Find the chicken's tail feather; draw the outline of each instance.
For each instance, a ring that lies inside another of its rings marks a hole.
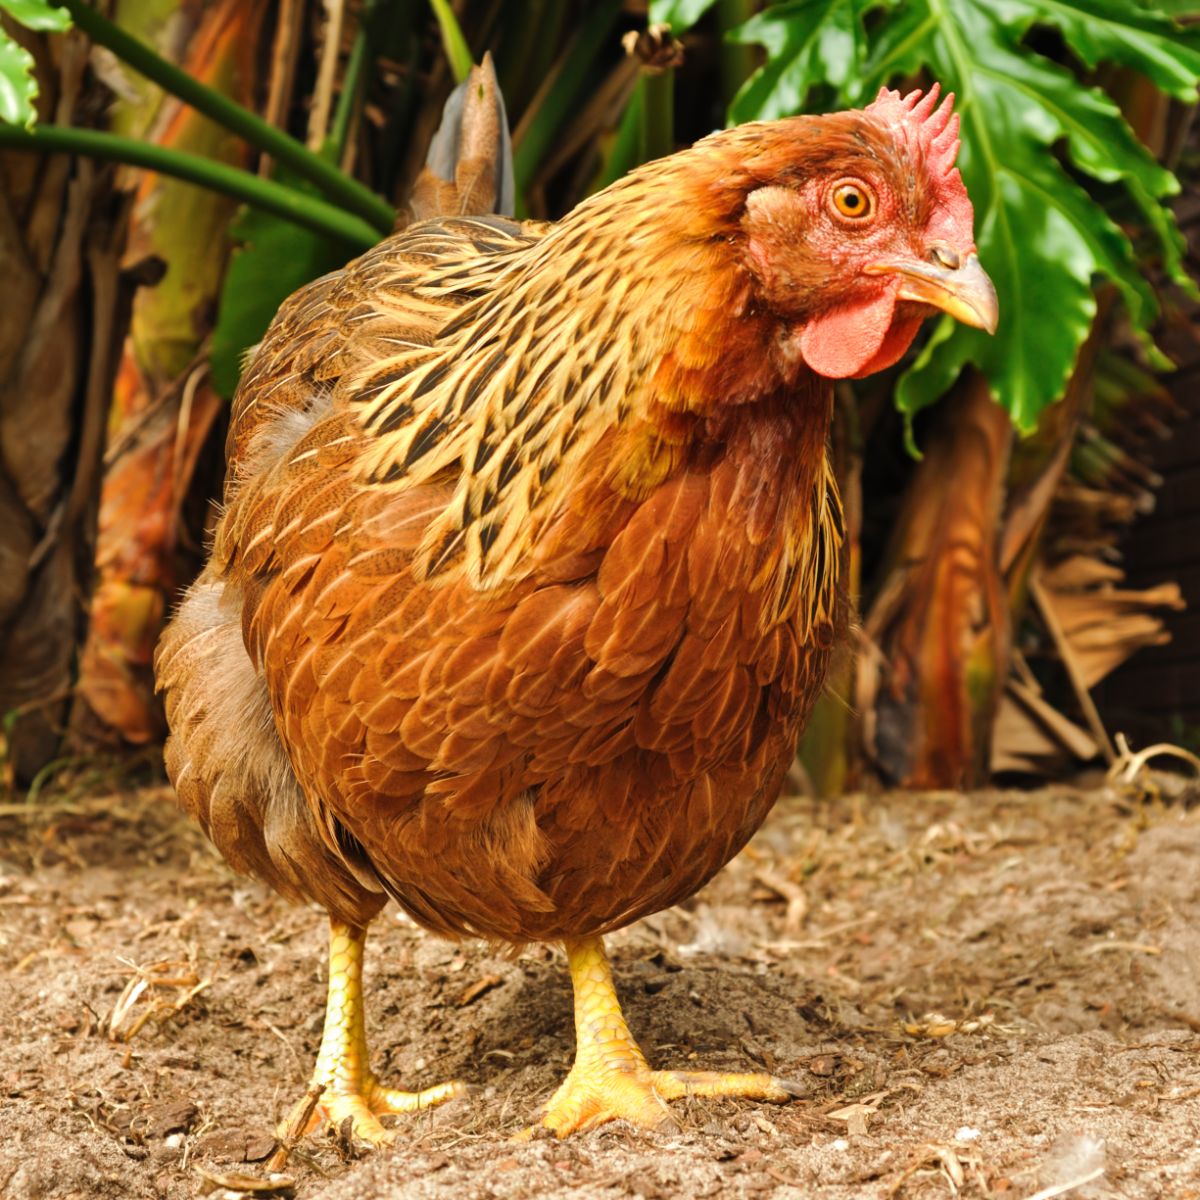
[[[505,106],[490,55],[486,53],[481,64],[472,68],[468,78],[456,87],[444,105],[442,121],[432,140],[425,165],[416,182],[409,203],[409,218],[415,222],[441,216],[496,214],[510,216],[514,213],[515,189],[512,147]]]

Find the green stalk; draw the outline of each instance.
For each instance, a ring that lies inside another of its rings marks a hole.
[[[547,90],[534,99],[537,110],[522,117],[520,142],[514,145],[514,172],[518,194],[522,195],[527,191],[556,136],[575,109],[578,97],[588,83],[591,68],[623,9],[622,0],[599,0],[590,10],[584,22],[575,35]]]
[[[527,72],[527,61],[535,44],[535,38],[544,27],[543,12],[547,0],[526,0],[522,6],[520,20],[501,21],[498,42],[493,52],[498,79],[511,119],[515,120],[519,116],[525,93],[525,88],[530,82]]]
[[[413,101],[416,92],[420,46],[418,10],[424,7],[425,0],[389,0],[378,9],[373,41],[379,55],[393,60],[402,65],[400,85],[393,94],[392,100],[374,157],[377,178],[384,186],[385,193],[390,195],[401,157],[410,135]]]
[[[598,191],[625,175],[643,160],[641,156],[643,129],[644,79],[638,78],[617,128],[609,143],[599,170],[588,188],[588,194]]]
[[[60,0],[78,26],[97,44],[105,47],[119,59],[169,92],[320,188],[329,197],[374,226],[381,233],[390,233],[396,216],[388,203],[361,183],[342,172],[335,164],[308,150],[305,146],[222,94],[196,80],[80,0]]]
[[[541,81],[549,71],[562,39],[562,26],[569,7],[560,0],[525,0],[520,9],[520,18],[502,23],[502,40],[496,53],[497,69],[509,114],[514,120],[521,114]]]
[[[616,131],[608,146],[601,166],[591,183],[588,193],[600,190],[642,163],[669,155],[674,149],[674,69],[656,73],[641,70]]]
[[[212,159],[165,148],[148,142],[95,130],[42,124],[31,131],[0,123],[0,147],[21,151],[70,153],[142,167],[204,186],[318,232],[367,249],[378,242],[381,234],[375,227],[359,217],[325,201]]]
[[[330,126],[325,148],[329,151],[331,162],[340,163],[344,154],[359,96],[365,86],[369,67],[369,53],[378,0],[368,0],[361,13],[351,50],[346,66],[341,89]]]
[[[756,11],[756,0],[718,0],[716,15],[721,37],[720,70],[723,103],[726,111],[741,88],[756,68],[759,51],[753,44],[732,42],[727,39],[729,33],[747,22]]]
[[[412,114],[417,93],[417,81],[420,56],[420,42],[416,36],[410,36],[402,61],[405,67],[402,83],[385,126],[377,158],[380,179],[387,180],[392,187],[399,169],[404,149],[409,139],[413,122]]]
[[[457,84],[466,79],[473,65],[473,58],[465,38],[448,0],[429,0],[437,18],[441,31],[444,47]]]
[[[641,161],[650,161],[669,155],[674,149],[673,112],[673,101],[675,74],[673,68],[658,72],[643,72],[640,84],[643,90]]]

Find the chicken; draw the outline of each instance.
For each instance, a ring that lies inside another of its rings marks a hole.
[[[562,942],[575,990],[576,1061],[542,1117],[559,1136],[619,1117],[650,1127],[664,1121],[664,1101],[687,1094],[788,1100],[789,1086],[766,1075],[651,1070],[622,1018],[601,935],[691,896],[745,845],[773,805],[823,677],[839,620],[840,506],[826,450],[833,379],[863,376],[897,362],[925,317],[939,310],[992,331],[996,296],[975,252],[971,205],[956,167],[957,118],[930,93],[883,92],[864,110],[740,126],[637,170],[550,225],[490,217],[443,218],[414,225],[288,299],[248,365],[233,407],[225,504],[208,564],[165,634],[156,665],[171,728],[167,765],[180,799],[235,869],[259,876],[290,900],[320,903],[331,918],[329,1004],[314,1080],[325,1089],[313,1123],[350,1121],[364,1140],[388,1141],[381,1117],[461,1094],[459,1082],[412,1093],[385,1088],[370,1071],[363,1028],[361,965],[366,928],[390,896],[430,932],[506,944]]]

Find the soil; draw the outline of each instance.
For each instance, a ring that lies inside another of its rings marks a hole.
[[[770,1071],[798,1083],[805,1094],[786,1106],[699,1100],[673,1106],[679,1128],[652,1134],[617,1123],[570,1139],[514,1141],[568,1068],[573,1047],[569,985],[560,953],[536,946],[515,960],[430,938],[391,909],[376,923],[368,953],[369,1031],[377,1069],[406,1088],[458,1077],[475,1086],[469,1098],[397,1122],[397,1145],[375,1154],[328,1133],[304,1139],[272,1180],[273,1125],[304,1090],[320,1036],[325,928],[319,912],[288,907],[259,885],[233,876],[160,787],[97,798],[49,797],[0,809],[0,1195],[10,1199],[294,1195],[303,1200],[480,1197],[741,1197],[834,1200],[939,1197],[1200,1198],[1200,811],[1105,788],[786,800],[745,853],[695,899],[609,939],[629,1021],[653,1064]]]

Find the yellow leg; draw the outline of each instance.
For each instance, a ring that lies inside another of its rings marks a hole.
[[[575,997],[576,1057],[571,1072],[548,1103],[542,1123],[561,1137],[619,1118],[650,1129],[672,1122],[666,1101],[689,1095],[739,1097],[781,1103],[800,1093],[794,1086],[762,1073],[730,1074],[716,1072],[651,1070],[627,1027],[615,992],[611,970],[601,938],[595,937],[565,943]]]
[[[366,930],[331,920],[328,994],[324,1030],[312,1083],[324,1085],[324,1091],[305,1129],[296,1132],[307,1133],[327,1124],[339,1126],[350,1116],[355,1136],[376,1146],[390,1143],[395,1135],[380,1123],[380,1115],[409,1112],[435,1105],[465,1093],[465,1086],[459,1082],[444,1083],[415,1093],[382,1086],[369,1068],[362,990],[362,967]],[[287,1129],[306,1103],[302,1099],[280,1129]]]

